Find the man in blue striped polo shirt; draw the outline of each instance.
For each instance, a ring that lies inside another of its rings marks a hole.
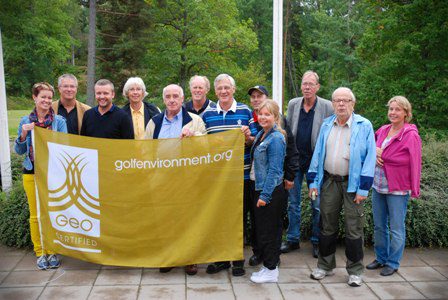
[[[257,129],[253,120],[252,113],[247,105],[237,102],[233,97],[236,90],[235,80],[229,74],[221,74],[216,77],[214,84],[215,91],[218,101],[215,107],[210,107],[204,112],[203,117],[207,133],[211,134],[232,129],[241,129],[245,136],[244,169],[244,196],[243,198],[245,218],[246,216],[252,200],[248,182],[250,179],[249,174],[251,165],[250,156],[250,148],[257,133]],[[206,272],[210,274],[213,274],[230,267],[230,261],[213,263],[208,266]],[[233,261],[232,276],[241,276],[245,274],[244,265],[244,261]],[[243,222],[246,224],[247,220]]]

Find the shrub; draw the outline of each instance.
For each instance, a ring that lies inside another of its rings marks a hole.
[[[12,188],[8,194],[4,193],[5,192],[0,193],[0,242],[6,246],[23,248],[24,247],[31,247],[32,245],[30,237],[29,224],[29,211],[27,199],[23,188],[21,180],[16,180],[14,183]]]
[[[437,141],[431,137],[423,143],[422,163],[421,196],[417,199],[411,199],[408,203],[408,207],[406,219],[406,242],[407,246],[416,247],[435,246],[444,247],[448,247],[448,195],[447,191],[448,183],[448,141]],[[309,203],[308,190],[304,185],[302,193],[302,220],[301,235],[302,239],[309,239],[311,235],[311,209]],[[371,201],[371,192],[365,203],[365,216],[366,220],[364,230],[366,244],[373,245],[373,221]],[[344,222],[342,217],[340,220],[340,231],[339,238],[344,239]]]

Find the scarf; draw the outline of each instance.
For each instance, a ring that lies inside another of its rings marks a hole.
[[[45,116],[43,121],[39,123],[38,115],[35,107],[31,113],[30,112],[29,118],[30,122],[35,123],[35,126],[52,130],[52,125],[54,118],[54,112],[51,106],[48,112]],[[29,155],[30,159],[34,164],[34,153],[32,143],[31,143],[29,147]]]

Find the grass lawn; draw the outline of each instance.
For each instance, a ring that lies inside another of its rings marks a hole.
[[[25,116],[30,114],[31,110],[8,110],[7,114],[8,116],[8,122],[9,132],[10,138],[15,137],[17,137],[17,132],[18,126],[20,122],[21,117]]]

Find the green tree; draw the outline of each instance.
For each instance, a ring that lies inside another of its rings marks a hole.
[[[69,33],[80,11],[80,7],[71,0],[52,0],[44,1],[34,0],[30,1],[20,0],[14,1],[0,0],[0,24],[2,28],[5,66],[6,86],[9,95],[20,95],[29,94],[33,83],[44,80],[54,83],[54,79],[61,73],[67,71],[76,71],[73,66],[72,55],[72,46],[78,44]]]
[[[196,0],[167,0],[154,3],[150,11],[154,26],[150,32],[150,40],[144,62],[147,69],[146,80],[150,82],[154,93],[160,97],[161,93],[161,88],[169,83],[178,83],[185,88],[190,77],[195,74],[207,75],[211,80],[219,73],[227,73],[235,77],[237,83],[240,87],[237,92],[237,99],[245,97],[247,86],[241,86],[240,82],[247,82],[246,78],[251,78],[253,83],[257,80],[266,80],[260,73],[260,68],[252,63],[252,57],[258,48],[257,36],[252,29],[252,21],[238,21],[238,12],[235,0],[210,0],[206,1]]]
[[[322,88],[320,94],[326,97],[330,96],[332,90],[339,86],[349,86],[357,78],[357,74],[360,68],[360,63],[355,54],[355,50],[363,31],[363,26],[360,20],[363,7],[359,1],[347,0],[342,1],[336,0],[315,0],[299,1],[291,1],[292,19],[288,25],[287,61],[287,74],[288,90],[292,97],[298,96],[301,77],[306,70],[311,69],[316,71],[320,75]]]
[[[132,76],[136,76],[143,77],[148,71],[148,66],[143,61],[150,38],[151,17],[149,13],[151,8],[149,4],[143,0],[108,0],[97,4],[97,40],[98,44],[96,56],[97,68],[97,73],[96,78],[107,78],[113,81],[117,88],[117,92],[121,91],[127,79]]]
[[[365,111],[367,116],[378,126],[386,121],[386,112],[385,105],[390,98],[396,95],[402,95],[407,97],[413,105],[414,119],[420,128],[448,129],[448,124],[446,116],[448,112],[448,104],[446,100],[448,93],[448,6],[445,1],[431,0],[399,1],[378,1],[368,0],[369,4],[366,21],[369,25],[356,52],[359,58],[364,61],[364,65],[360,73],[360,77],[354,85],[355,89],[361,99],[360,105]]]

